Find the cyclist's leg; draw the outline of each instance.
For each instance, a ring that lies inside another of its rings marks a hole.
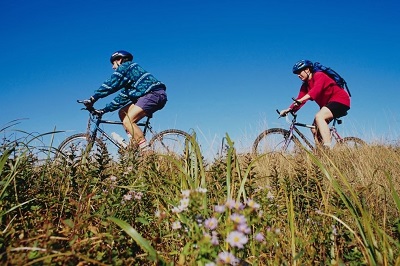
[[[322,107],[330,111],[331,115],[329,115],[329,119],[327,120],[326,121],[327,124],[335,118],[339,118],[347,115],[347,111],[351,108],[350,107],[341,103],[337,102],[330,102],[324,107]],[[327,125],[327,129],[328,131],[324,134],[328,134],[330,141],[332,136],[329,128]]]
[[[311,128],[311,131],[313,135],[314,139],[316,145],[319,145],[323,143],[322,137],[321,136],[318,130],[317,129],[316,123],[314,119],[313,124],[315,127],[316,128]]]
[[[161,109],[165,106],[167,99],[166,95],[165,90],[159,90],[150,92],[139,98],[136,103],[131,105],[125,110],[121,109],[123,112],[127,113],[128,119],[126,118],[123,119],[124,126],[132,136],[141,149],[144,149],[148,147],[147,142],[142,132],[136,123],[145,116],[152,117],[153,113]]]
[[[128,134],[130,134],[135,142],[138,143],[142,142],[144,140],[144,136],[142,130],[135,124],[147,115],[143,109],[137,105],[136,105],[132,103],[132,104],[126,106],[121,109],[120,108],[119,114],[120,118],[123,123],[123,125]]]
[[[330,129],[329,128],[328,123],[333,119],[333,115],[329,108],[325,107],[324,105],[317,113],[315,117],[315,124],[320,135],[322,139],[323,145],[330,147],[331,143]]]

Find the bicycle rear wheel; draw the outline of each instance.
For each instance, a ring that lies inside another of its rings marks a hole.
[[[366,142],[359,138],[355,137],[344,137],[344,138],[340,140],[335,144],[335,148],[338,147],[345,147],[355,149],[359,148],[366,145]]]
[[[153,151],[160,154],[166,154],[180,156],[178,157],[185,155],[192,150],[192,145],[190,140],[191,136],[187,133],[181,130],[173,129],[169,129],[158,133],[150,140],[149,144]]]
[[[258,155],[265,154],[273,152],[282,152],[290,154],[300,150],[302,146],[299,140],[294,136],[289,140],[290,133],[288,130],[277,128],[273,128],[264,131],[258,136],[254,142],[253,147],[253,154]]]
[[[69,163],[74,164],[81,161],[84,157],[88,163],[91,163],[102,160],[104,156],[108,156],[108,154],[106,146],[102,140],[97,137],[93,144],[88,141],[88,137],[86,133],[80,133],[71,136],[67,138],[59,145],[57,155],[58,159],[64,158]]]

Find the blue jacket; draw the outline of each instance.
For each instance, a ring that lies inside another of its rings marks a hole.
[[[136,102],[138,98],[151,91],[162,89],[166,89],[166,87],[163,83],[159,81],[151,74],[145,70],[135,62],[124,62],[115,71],[110,78],[105,81],[94,93],[92,97],[96,100],[103,98],[118,91],[119,93],[103,110],[106,112],[111,112],[120,108],[131,102]]]

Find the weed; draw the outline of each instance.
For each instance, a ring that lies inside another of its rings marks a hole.
[[[268,154],[257,157],[237,152],[233,141],[226,135],[227,146],[224,154],[208,165],[204,162],[201,150],[194,134],[191,143],[192,151],[181,157],[152,154],[140,158],[132,151],[122,154],[115,160],[100,148],[89,161],[72,156],[66,160],[54,159],[49,151],[46,160],[39,163],[29,138],[14,140],[6,135],[0,145],[0,261],[5,265],[236,265],[396,265],[400,260],[399,220],[400,200],[398,193],[400,171],[399,148],[395,146],[368,146],[358,150],[333,150],[329,156],[300,153],[292,155]]]

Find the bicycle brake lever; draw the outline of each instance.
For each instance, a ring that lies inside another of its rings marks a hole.
[[[293,97],[292,98],[292,99],[296,105],[297,105],[299,106],[303,103],[299,101]]]
[[[92,114],[94,113],[96,109],[94,107],[90,107],[84,106],[86,107],[81,108],[81,110],[86,110],[90,112]],[[77,100],[78,103],[84,104],[84,100]]]

